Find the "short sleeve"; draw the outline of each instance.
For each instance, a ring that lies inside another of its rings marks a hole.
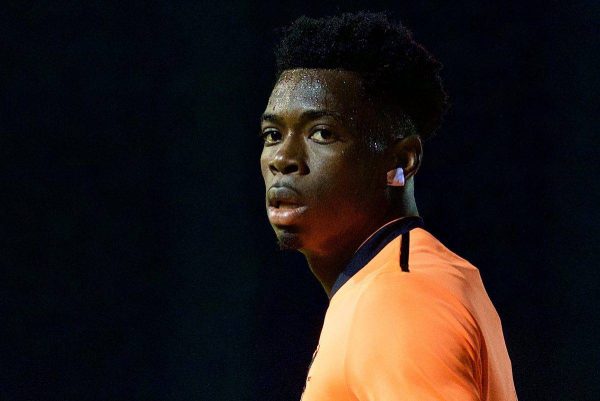
[[[480,335],[475,320],[459,300],[423,280],[408,274],[403,278],[386,282],[385,275],[380,277],[378,285],[369,286],[360,296],[353,320],[346,353],[346,372],[349,389],[359,401],[481,401],[481,372]]]

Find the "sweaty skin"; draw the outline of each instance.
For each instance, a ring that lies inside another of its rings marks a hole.
[[[377,112],[364,95],[363,83],[359,75],[351,71],[318,69],[293,69],[282,73],[273,90],[262,118],[261,131],[265,142],[260,161],[266,190],[266,203],[269,219],[282,248],[298,249],[305,256],[312,271],[328,294],[337,277],[361,243],[382,225],[395,218],[418,214],[413,197],[413,177],[419,166],[422,150],[419,137],[412,136],[396,142],[383,152],[375,153],[366,140],[367,129],[377,117]],[[387,172],[399,166],[405,170],[406,186],[391,190],[386,183]]]

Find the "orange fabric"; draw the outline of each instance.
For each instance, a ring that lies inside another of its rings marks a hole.
[[[468,262],[451,252],[427,231],[416,227],[410,233],[410,272],[402,272],[398,264],[400,236],[390,243],[334,294],[327,311],[318,347],[310,367],[302,401],[450,401],[513,401],[517,399],[513,382],[511,365],[503,337],[500,320],[483,286],[478,270]]]

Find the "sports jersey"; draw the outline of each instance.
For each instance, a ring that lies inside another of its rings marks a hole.
[[[417,217],[406,217],[387,224],[362,245],[334,285],[318,345],[310,365],[302,400],[307,401],[513,401],[517,399],[513,382],[511,364],[504,341],[500,319],[485,290],[478,269],[446,248],[431,234],[422,228],[422,220]]]

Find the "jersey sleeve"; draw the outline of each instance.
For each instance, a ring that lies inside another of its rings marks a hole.
[[[346,353],[346,372],[349,389],[358,401],[480,401],[482,392],[481,377],[480,335],[475,321],[459,300],[424,281],[411,277],[406,280],[386,283],[370,289],[361,295],[354,316]]]

